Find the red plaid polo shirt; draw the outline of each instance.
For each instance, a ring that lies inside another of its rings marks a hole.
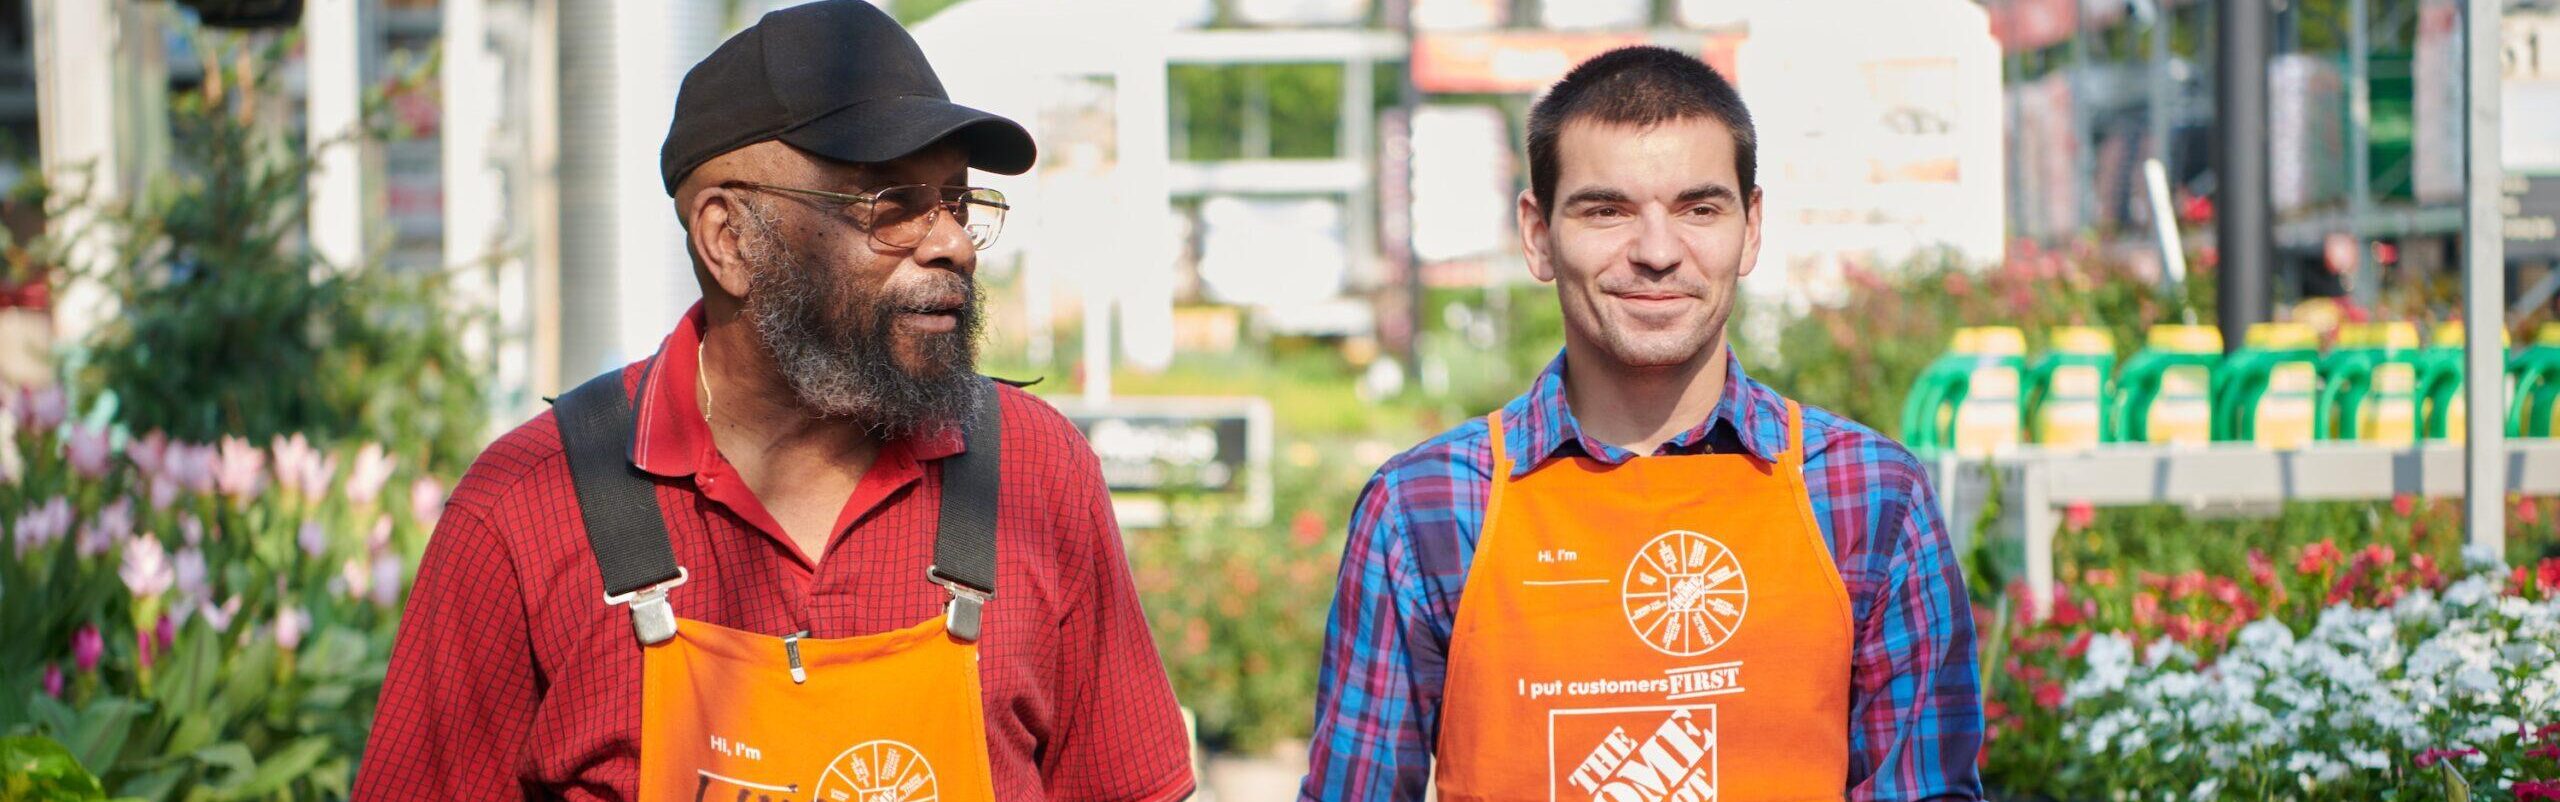
[[[457,485],[425,554],[406,607],[354,794],[356,799],[632,798],[635,793],[641,716],[642,655],[625,608],[603,604],[602,579],[588,547],[554,417],[547,411],[492,443]],[[1095,455],[1072,425],[1041,400],[1004,387],[997,594],[985,610],[981,694],[996,794],[1003,800],[1149,800],[1182,798],[1193,789],[1186,734],[1137,599]],[[664,341],[657,357],[625,368],[626,386],[640,389],[634,459],[656,482],[675,555],[691,579],[669,596],[679,616],[776,637],[805,629],[820,639],[863,636],[907,627],[942,613],[949,595],[926,579],[939,509],[939,458],[965,450],[958,434],[887,443],[846,503],[827,551],[816,561],[801,553],[716,449],[693,393],[702,313],[698,305]]]

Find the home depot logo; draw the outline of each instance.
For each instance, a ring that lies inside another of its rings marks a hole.
[[[1594,800],[1598,802],[1701,802],[1718,798],[1716,708],[1712,705],[1550,711],[1550,800]]]

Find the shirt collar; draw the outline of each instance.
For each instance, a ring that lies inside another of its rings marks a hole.
[[[1566,355],[1561,351],[1537,377],[1530,390],[1504,407],[1505,441],[1515,478],[1571,450],[1609,464],[1621,464],[1637,455],[1624,449],[1593,439],[1583,432],[1569,405],[1565,388]],[[1656,453],[1692,453],[1711,434],[1725,429],[1750,455],[1772,461],[1786,446],[1784,401],[1775,391],[1751,379],[1743,370],[1740,359],[1728,349],[1723,389],[1713,412],[1697,425],[1674,436]]]
[[[684,314],[673,331],[665,337],[647,369],[638,395],[637,424],[631,457],[634,465],[647,473],[670,478],[695,475],[717,451],[697,398],[697,354],[706,317],[699,301]],[[905,448],[914,460],[933,460],[965,452],[965,437],[957,428],[944,428],[934,434],[885,445]]]

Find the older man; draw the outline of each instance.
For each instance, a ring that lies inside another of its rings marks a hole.
[[[860,0],[829,0],[774,12],[725,43],[686,76],[660,162],[704,296],[649,358],[596,379],[490,446],[458,486],[427,552],[402,627],[355,793],[358,799],[924,800],[1143,800],[1180,798],[1192,789],[1183,727],[1137,601],[1094,454],[1062,416],[1029,395],[975,375],[976,254],[999,234],[1007,208],[1001,193],[966,185],[970,168],[1018,175],[1033,163],[1034,145],[1017,123],[951,103],[919,49],[895,22]]]

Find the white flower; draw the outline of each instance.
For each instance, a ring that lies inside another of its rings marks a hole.
[[[297,650],[310,624],[309,615],[296,606],[287,606],[279,611],[273,625],[273,634],[280,648],[288,652]]]
[[[359,450],[346,481],[346,493],[351,500],[360,505],[369,504],[375,501],[396,467],[396,462],[379,443],[368,442]]]
[[[156,537],[146,534],[126,540],[119,575],[131,594],[137,598],[156,597],[166,592],[175,581],[176,576],[165,549]]]
[[[2499,546],[2492,544],[2470,544],[2462,549],[2461,556],[2466,570],[2485,573],[2497,571],[2505,567],[2503,551]]]

